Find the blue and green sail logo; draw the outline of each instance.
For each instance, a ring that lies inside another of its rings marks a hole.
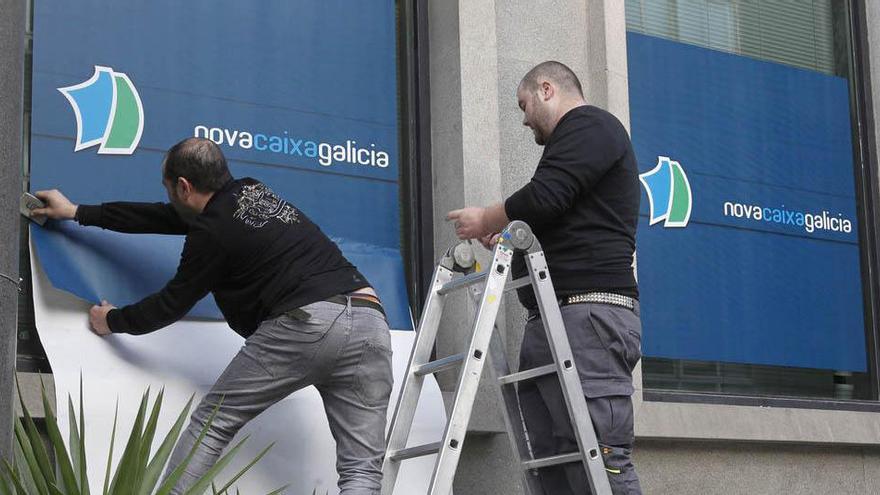
[[[110,67],[95,66],[95,71],[92,77],[86,81],[76,85],[57,89],[68,99],[74,111],[77,123],[76,152],[99,144],[98,154],[132,154],[139,144],[144,126],[144,115],[142,102],[136,89],[126,74],[114,71]]]
[[[657,166],[649,171],[639,175],[639,179],[645,187],[649,201],[650,211],[650,217],[649,226],[665,220],[664,227],[686,227],[690,218],[692,207],[692,193],[688,179],[681,165],[667,157],[659,156]]]

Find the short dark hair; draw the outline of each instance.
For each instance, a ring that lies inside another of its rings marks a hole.
[[[569,92],[576,92],[579,96],[583,97],[583,92],[581,84],[577,76],[568,66],[556,61],[545,61],[532,68],[523,78],[520,85],[528,90],[533,91],[537,89],[540,79],[547,79],[557,84],[560,88]]]
[[[214,192],[220,190],[224,184],[232,178],[228,168],[226,160],[218,145],[209,139],[192,137],[181,141],[170,148],[165,157],[163,171],[164,178],[174,183],[181,177],[186,178],[199,192]]]

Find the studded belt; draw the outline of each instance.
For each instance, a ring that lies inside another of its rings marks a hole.
[[[596,292],[590,292],[588,293],[565,296],[558,301],[558,305],[561,307],[573,304],[590,303],[606,304],[618,306],[626,308],[630,310],[634,310],[636,300],[634,298],[614,293]],[[526,321],[530,321],[540,317],[540,313],[538,308],[529,309],[525,317]]]
[[[590,303],[606,304],[623,307],[633,310],[635,306],[635,299],[630,297],[614,293],[602,292],[588,292],[590,293],[579,294],[563,297],[560,301],[559,305],[564,306],[573,304]]]

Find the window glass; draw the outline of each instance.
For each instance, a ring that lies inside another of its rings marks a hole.
[[[643,380],[646,389],[733,394],[847,399],[872,399],[863,293],[861,206],[857,199],[853,106],[849,2],[838,0],[626,0],[632,138],[639,162],[643,192],[637,252],[644,325]]]

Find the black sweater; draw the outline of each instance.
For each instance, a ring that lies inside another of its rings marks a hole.
[[[99,206],[82,205],[77,209],[76,220],[83,225],[93,225],[120,232],[187,235],[176,275],[162,290],[134,304],[110,311],[107,319],[111,330],[118,333],[144,334],[166,326],[183,317],[196,302],[211,292],[231,328],[244,337],[251,335],[263,320],[300,306],[368,286],[366,279],[344,257],[336,245],[300,211],[254,179],[247,178],[230,181],[214,194],[201,214],[188,224],[182,220],[170,203],[106,203]]]
[[[568,112],[561,118],[546,144],[540,161],[531,181],[505,201],[505,212],[510,220],[523,220],[531,226],[545,252],[553,283],[558,296],[594,291],[607,291],[639,297],[632,266],[640,196],[637,164],[628,134],[618,119],[608,112],[593,106],[580,106]],[[536,304],[531,289],[527,288],[519,291],[521,303],[533,309]],[[514,258],[514,277],[526,275],[525,264],[520,258]]]

